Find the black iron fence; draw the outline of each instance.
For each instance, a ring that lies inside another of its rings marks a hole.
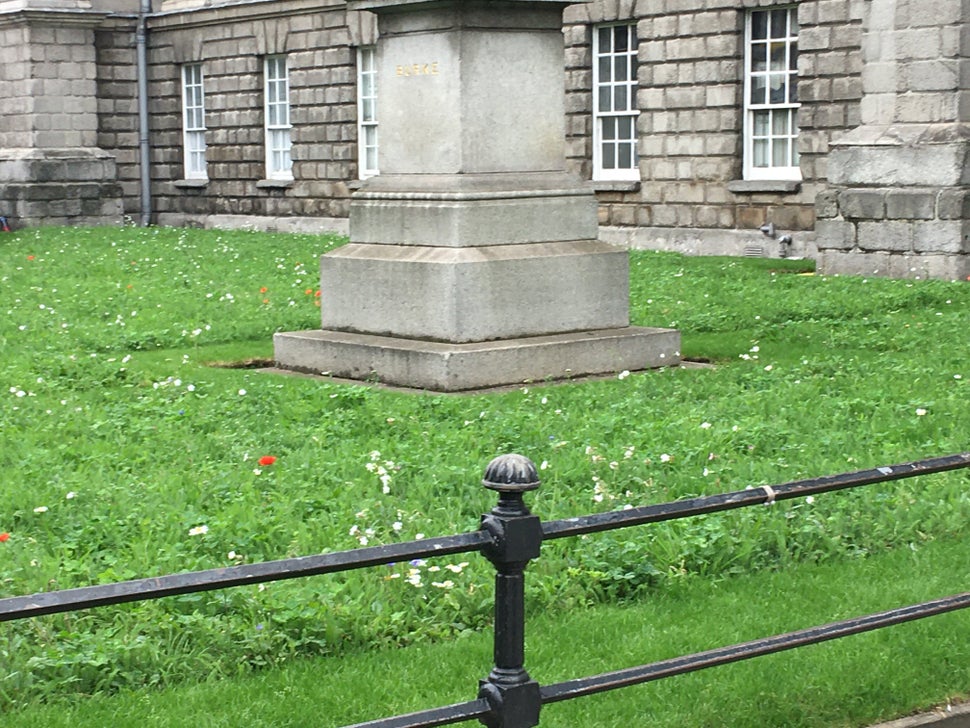
[[[482,485],[498,493],[498,504],[481,519],[480,529],[475,532],[340,552],[0,599],[0,622],[121,603],[350,570],[425,557],[480,551],[496,568],[494,643],[494,667],[481,682],[475,700],[358,724],[350,728],[421,728],[453,724],[477,719],[490,728],[529,728],[538,725],[542,705],[669,677],[970,607],[970,591],[915,605],[594,676],[541,686],[525,671],[525,627],[524,580],[527,564],[539,555],[542,541],[694,516],[872,484],[970,467],[969,452],[902,464],[715,495],[543,523],[525,506],[524,493],[540,487],[535,464],[521,455],[504,455],[493,460],[486,469]]]

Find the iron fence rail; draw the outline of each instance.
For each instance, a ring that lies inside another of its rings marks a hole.
[[[155,577],[0,599],[0,622],[123,603],[281,580],[325,574],[391,563],[404,560],[477,551],[492,540],[485,530],[462,534],[295,558]]]
[[[543,703],[552,703],[678,675],[857,634],[970,607],[970,591],[960,594],[923,603],[738,644],[590,677],[570,680],[541,687],[540,691]]]
[[[479,531],[330,553],[0,599],[0,622],[102,606],[357,569],[414,559],[479,551],[496,567],[494,666],[488,677],[480,682],[478,699],[358,724],[348,728],[427,728],[478,719],[489,728],[529,728],[538,725],[540,706],[799,647],[970,607],[970,592],[883,612],[612,672],[541,686],[524,669],[525,643],[524,573],[529,561],[539,556],[542,541],[700,515],[832,491],[970,467],[970,451],[965,453],[739,491],[543,523],[526,508],[523,494],[540,487],[535,464],[521,455],[506,455],[492,460],[481,484],[499,493],[499,503],[483,517]]]
[[[970,466],[970,452],[833,475],[795,481],[778,485],[754,487],[750,489],[659,504],[547,522],[543,524],[544,539],[548,540],[632,526],[671,520],[812,495],[830,491],[864,486],[877,483],[954,470]]]
[[[338,572],[414,559],[478,551],[494,540],[485,529],[462,534],[273,561],[155,577],[0,599],[0,622],[109,605]],[[882,482],[970,467],[970,452],[841,474],[659,504],[547,522],[542,524],[543,541],[688,517]]]
[[[588,677],[574,679],[542,686],[540,690],[541,703],[545,705],[662,679],[832,640],[970,607],[970,591],[945,598],[769,637]],[[464,722],[481,717],[489,712],[488,702],[481,699],[474,701],[346,726],[345,728],[424,728]]]

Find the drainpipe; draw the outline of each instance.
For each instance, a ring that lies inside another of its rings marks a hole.
[[[140,171],[140,225],[144,227],[150,224],[152,207],[150,183],[150,158],[149,135],[147,65],[146,20],[152,9],[151,0],[140,0],[140,5],[136,33],[137,79],[138,97]]]

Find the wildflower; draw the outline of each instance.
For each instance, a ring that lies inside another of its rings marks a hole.
[[[469,565],[468,562],[462,562],[458,564],[449,564],[444,567],[454,573],[461,573],[463,569]]]
[[[706,421],[701,423],[700,427],[703,429],[708,429],[712,427],[711,423]]]
[[[74,499],[77,495],[77,493],[73,491],[69,491],[65,496],[67,500]]]
[[[631,373],[627,370],[623,370],[618,374],[617,378],[620,380],[627,378],[630,374]]]
[[[805,498],[805,502],[810,505],[814,503],[814,497],[810,495]]]
[[[8,541],[11,535],[7,532],[3,532],[1,533],[0,534],[0,543],[2,543]]]
[[[439,588],[447,589],[451,589],[454,585],[453,581],[449,580],[446,580],[442,582],[432,582],[432,586]]]
[[[245,389],[239,389],[238,392],[239,396],[245,396],[247,393]]]
[[[921,417],[926,415],[927,414],[927,410],[923,408],[917,408],[915,412],[917,416]]]
[[[403,523],[400,521],[395,521],[392,525],[392,529],[396,532],[397,532],[401,531],[403,527]]]
[[[664,453],[660,455],[660,461],[664,463],[670,462],[671,458],[672,457],[668,454]]]
[[[39,514],[44,513],[48,511],[48,507],[46,506],[40,506],[33,509],[33,512]]]
[[[266,455],[259,458],[258,463],[261,466],[268,466],[273,465],[276,461],[278,457],[270,455]]]
[[[207,525],[200,525],[189,529],[188,535],[192,536],[203,535],[207,533],[209,529]]]
[[[263,286],[265,287],[261,287],[259,290],[260,293],[265,293],[268,291],[267,287]]]

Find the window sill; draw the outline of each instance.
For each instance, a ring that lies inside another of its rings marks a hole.
[[[638,180],[610,181],[601,180],[595,180],[591,183],[595,192],[636,192],[640,190],[642,183]]]
[[[173,181],[173,186],[177,188],[193,189],[194,188],[204,188],[209,184],[209,180],[206,178],[194,178],[190,179],[182,179]]]
[[[293,185],[294,181],[293,179],[264,179],[256,181],[256,188],[268,188],[272,189],[276,188],[281,189],[288,188]]]
[[[801,180],[734,180],[727,183],[727,189],[731,192],[737,194],[768,193],[776,193],[789,194],[799,192],[801,187]]]

